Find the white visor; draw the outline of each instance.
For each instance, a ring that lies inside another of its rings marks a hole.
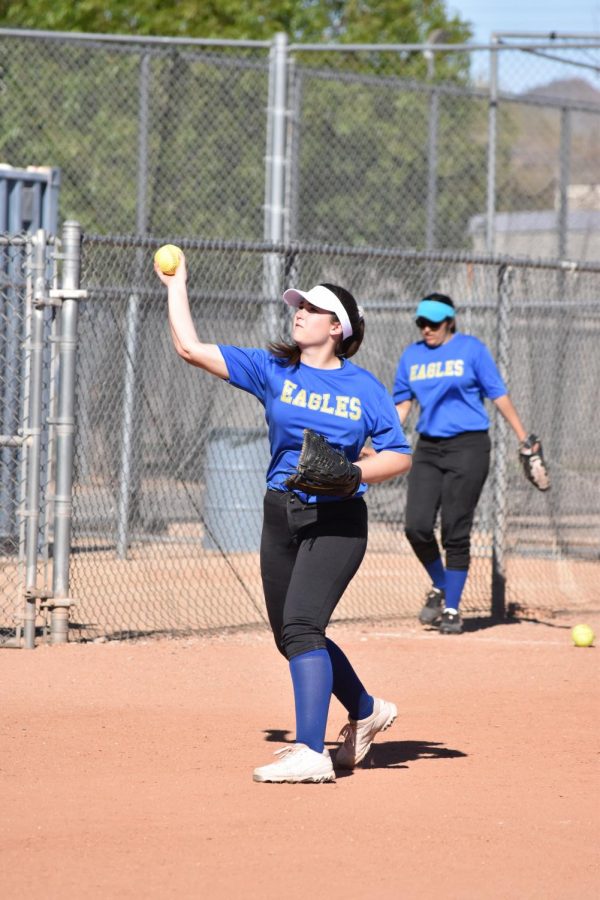
[[[342,334],[344,340],[352,336],[353,330],[350,320],[345,308],[342,303],[334,293],[322,285],[318,285],[306,292],[294,289],[288,289],[283,294],[283,300],[289,305],[293,307],[298,308],[302,299],[316,307],[334,313],[337,317],[342,327]]]

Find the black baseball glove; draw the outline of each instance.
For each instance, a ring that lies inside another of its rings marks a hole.
[[[298,463],[296,472],[286,479],[285,484],[290,490],[299,490],[308,494],[329,496],[350,497],[356,493],[361,482],[361,469],[350,462],[344,453],[331,446],[326,439],[311,429],[304,429],[303,444]]]
[[[546,465],[544,460],[541,441],[535,434],[531,434],[519,445],[519,457],[523,467],[526,478],[537,488],[541,491],[547,491],[550,487],[550,480]]]

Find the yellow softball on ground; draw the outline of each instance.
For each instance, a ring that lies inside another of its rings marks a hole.
[[[174,274],[179,264],[182,253],[181,249],[175,245],[171,244],[167,244],[160,247],[155,254],[154,259],[163,274],[170,275]]]
[[[580,647],[589,647],[592,645],[595,638],[594,632],[590,626],[586,624],[578,624],[572,628],[571,634],[574,645]]]

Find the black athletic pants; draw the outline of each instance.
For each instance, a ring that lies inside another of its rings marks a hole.
[[[463,433],[451,438],[433,438],[421,436],[417,443],[408,480],[405,532],[416,555],[424,565],[432,562],[441,555],[434,533],[437,512],[441,509],[441,537],[446,556],[446,567],[455,570],[468,570],[470,559],[470,537],[475,510],[489,470],[491,442],[487,431]]]
[[[294,493],[268,490],[264,500],[264,517],[260,552],[261,574],[268,615],[276,644],[281,653],[289,659],[301,653],[326,647],[325,630],[336,606],[359,567],[366,551],[368,530],[368,513],[365,501],[361,498],[314,504],[303,504]]]

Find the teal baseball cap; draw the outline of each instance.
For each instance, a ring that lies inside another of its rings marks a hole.
[[[455,310],[452,300],[444,295],[437,294],[423,298],[419,303],[416,310],[414,318],[417,319],[422,318],[437,323],[455,317]]]

